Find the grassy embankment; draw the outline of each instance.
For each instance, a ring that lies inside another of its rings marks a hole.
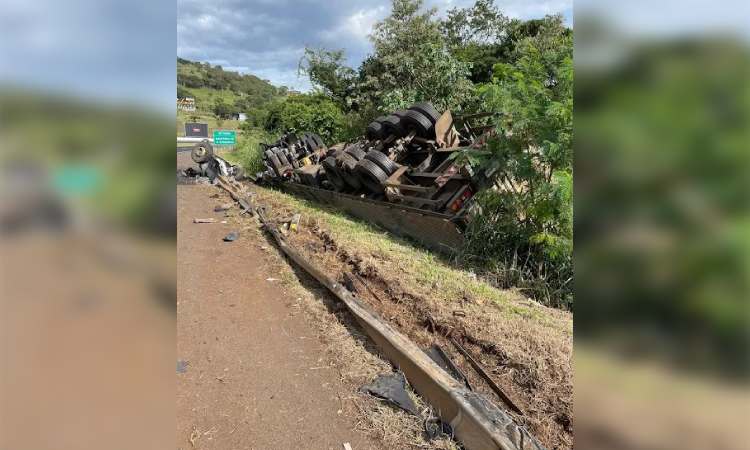
[[[270,218],[283,218],[297,212],[302,214],[301,233],[291,233],[290,240],[333,277],[340,278],[342,270],[357,273],[378,293],[378,300],[362,289],[360,299],[423,348],[437,341],[451,352],[452,348],[445,336],[454,336],[482,361],[500,385],[526,413],[526,423],[531,432],[551,449],[572,447],[572,375],[573,317],[571,313],[542,306],[513,290],[497,290],[466,268],[410,242],[400,239],[368,223],[349,217],[338,210],[314,203],[271,189],[252,186],[260,203],[270,206]],[[356,358],[350,355],[354,348],[342,344],[339,325],[334,323],[342,317],[320,309],[320,299],[302,300],[311,315],[322,321],[318,325],[331,344],[330,351],[340,368],[343,377],[355,385],[369,381],[378,365],[362,350]],[[366,419],[372,427],[381,428],[383,420],[392,421],[396,418],[380,409]],[[458,355],[454,355],[479,388],[493,398],[492,394]],[[308,248],[313,241],[318,243],[316,252]],[[299,283],[293,275],[287,282]],[[292,267],[284,273],[294,273]]]

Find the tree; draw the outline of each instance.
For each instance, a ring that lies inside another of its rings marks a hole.
[[[228,104],[224,99],[219,98],[215,101],[213,110],[214,114],[218,117],[224,119],[230,118],[234,112],[232,105]]]
[[[419,51],[411,61],[393,68],[393,76],[400,81],[400,86],[385,94],[382,104],[383,111],[392,111],[396,109],[408,108],[413,103],[419,101],[429,101],[440,111],[448,109],[461,110],[462,106],[466,104],[473,95],[474,87],[468,78],[471,64],[455,60],[445,48],[430,44],[425,44],[420,47]]]
[[[353,95],[355,88],[356,71],[346,65],[346,60],[343,49],[335,50],[328,50],[322,47],[317,50],[311,50],[306,44],[304,53],[300,60],[298,74],[304,73],[317,91],[326,95],[344,107],[350,106],[353,100]]]
[[[507,32],[507,28],[510,22],[508,17],[504,15],[494,3],[494,0],[477,0],[473,7],[461,9],[455,8],[448,11],[446,20],[441,22],[440,27],[449,46],[454,47],[460,47],[475,44],[482,46],[496,44],[503,40]]]
[[[375,51],[373,55],[365,60],[360,67],[358,84],[360,101],[365,104],[379,106],[383,109],[383,97],[397,91],[406,92],[413,92],[416,81],[415,73],[411,68],[418,65],[424,68],[423,61],[416,61],[421,58],[420,49],[424,44],[438,49],[445,45],[436,15],[437,10],[433,8],[422,11],[425,0],[392,0],[392,12],[388,17],[374,24],[374,32],[369,36]],[[420,78],[423,74],[417,74]]]
[[[376,56],[381,59],[388,60],[398,57],[410,57],[416,55],[421,45],[426,44],[444,45],[444,40],[436,17],[437,9],[433,7],[421,12],[424,5],[424,0],[392,0],[392,10],[390,15],[384,19],[375,23],[373,27],[374,31],[369,37],[372,43]]]
[[[471,81],[475,83],[484,83],[490,81],[493,73],[492,66],[501,61],[498,56],[501,43],[507,38],[509,26],[511,22],[499,9],[494,3],[494,0],[478,0],[472,7],[460,9],[454,8],[448,12],[447,19],[440,23],[440,27],[454,56],[461,61],[472,63]]]
[[[565,18],[562,14],[524,21],[516,19],[511,20],[501,12],[492,0],[478,0],[472,7],[460,9],[454,8],[448,12],[448,18],[439,25],[453,55],[461,61],[472,62],[471,80],[475,83],[485,83],[492,80],[493,65],[497,63],[512,63],[517,60],[519,45],[531,38],[531,43],[540,51],[551,49],[560,37],[572,35],[572,30],[565,26]]]
[[[177,90],[177,98],[179,99],[183,99],[188,97],[192,97],[192,96],[191,92],[186,89],[185,89],[178,85]]]

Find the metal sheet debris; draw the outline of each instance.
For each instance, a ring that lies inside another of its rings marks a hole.
[[[179,373],[183,374],[187,372],[186,366],[190,364],[190,361],[178,361],[177,364],[177,373]]]
[[[523,415],[522,411],[502,390],[492,379],[475,359],[454,339],[452,337],[451,342],[456,348],[467,360],[475,370],[489,385],[492,390],[516,413]]]
[[[224,239],[224,241],[229,242],[234,241],[240,237],[240,234],[238,233],[229,233]]]
[[[381,375],[371,382],[361,387],[360,391],[365,392],[380,398],[387,400],[392,404],[416,416],[421,417],[416,405],[406,391],[406,381],[402,372],[388,375]]]

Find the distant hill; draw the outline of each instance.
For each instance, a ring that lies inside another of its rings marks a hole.
[[[285,86],[279,87],[273,86],[269,81],[250,74],[226,71],[219,65],[213,67],[208,63],[194,62],[177,57],[177,98],[191,97],[196,99],[196,106],[199,112],[210,112],[217,98],[222,98],[238,112],[245,112],[252,107],[264,104],[278,97],[286,96],[291,91]]]

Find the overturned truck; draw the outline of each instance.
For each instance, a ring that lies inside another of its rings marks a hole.
[[[453,253],[462,246],[464,233],[470,219],[474,196],[481,189],[495,183],[495,176],[454,157],[456,153],[471,148],[479,148],[494,132],[489,125],[472,125],[473,121],[490,116],[486,113],[453,118],[449,110],[441,115],[430,103],[420,102],[405,110],[398,110],[388,116],[380,117],[368,125],[362,137],[327,148],[318,136],[308,133],[300,137],[290,134],[284,135],[273,145],[263,144],[266,170],[258,175],[257,181],[279,187],[312,200],[336,206],[360,218],[377,224],[397,235],[415,239],[427,247],[445,253]]]

